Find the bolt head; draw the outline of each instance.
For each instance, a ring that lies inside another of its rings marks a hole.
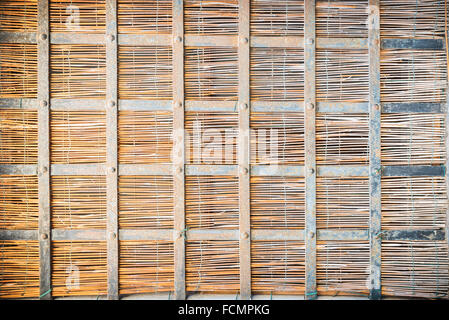
[[[244,232],[241,234],[241,238],[244,239],[248,239],[249,235],[248,232]]]
[[[114,173],[116,170],[116,168],[114,167],[110,167],[109,170],[109,172]]]
[[[108,36],[108,38],[110,41],[114,41],[115,40],[115,36],[111,34],[111,35]]]
[[[246,103],[242,103],[241,105],[241,109],[244,110],[248,109],[248,104]]]
[[[315,107],[313,103],[308,103],[307,105],[307,109],[311,110],[315,109],[313,108]]]
[[[47,34],[41,34],[41,40],[46,40],[48,38]]]
[[[314,174],[315,172],[316,171],[312,168],[310,168],[309,171],[310,174]]]
[[[242,40],[243,43],[248,43],[249,41],[250,40],[246,37],[245,36]]]
[[[116,104],[114,100],[112,100],[109,102],[109,106],[111,107],[114,107]]]
[[[43,233],[42,235],[41,233],[41,239],[44,240],[48,239],[48,234],[47,233]]]
[[[41,102],[41,106],[44,107],[45,107],[49,104],[48,103],[46,100],[42,100]]]
[[[177,104],[177,107],[180,108],[183,106],[183,102],[179,101]]]
[[[311,45],[314,43],[314,39],[312,38],[308,38],[308,39],[307,43]]]
[[[182,167],[178,167],[177,170],[178,173],[182,173],[183,172],[183,168]]]
[[[48,171],[48,167],[47,166],[43,166],[42,168],[42,172],[45,173]]]
[[[315,232],[311,231],[309,233],[310,238],[314,238],[315,236]]]
[[[379,109],[380,111],[380,105],[379,104],[375,104],[374,107],[374,109],[378,111]]]
[[[243,167],[242,166],[240,170],[241,174],[246,175],[248,172],[248,168]]]
[[[181,36],[177,36],[175,39],[175,41],[180,43],[181,41],[182,43],[182,37]]]
[[[113,240],[116,238],[116,233],[115,232],[111,232],[110,235],[110,239]]]

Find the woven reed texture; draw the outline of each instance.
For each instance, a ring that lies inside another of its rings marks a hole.
[[[252,176],[250,180],[250,199],[251,229],[304,229],[305,225],[305,183],[303,177],[292,177],[280,176],[262,177]]]
[[[37,98],[37,46],[34,44],[28,44],[0,43],[0,98]]]
[[[118,159],[120,163],[133,164],[167,163],[171,163],[173,120],[172,112],[162,111],[119,111],[118,122]]]
[[[8,240],[0,240],[0,298],[11,298],[15,299],[20,298],[29,298],[39,296],[39,245],[38,241]]]
[[[106,15],[106,9],[105,0],[49,0],[50,18],[50,28],[51,32],[65,32],[88,33],[105,33]]]
[[[119,227],[122,229],[173,229],[173,210],[173,181],[171,176],[121,176],[118,183],[119,191]]]
[[[107,260],[106,241],[61,241],[52,241],[52,295],[56,297],[61,296],[93,296],[104,295],[107,290]]]
[[[4,0],[0,2],[0,31],[21,32],[36,32],[37,28],[37,0]]]
[[[11,230],[36,230],[38,227],[38,183],[37,176],[28,175],[24,176],[16,175],[0,175],[0,229]]]
[[[0,164],[37,164],[38,125],[37,112],[33,110],[3,109],[0,112]]]
[[[305,288],[305,245],[303,241],[252,241],[251,246],[251,259],[252,289],[254,293],[265,294],[304,294]]]
[[[238,229],[239,225],[239,201],[238,194],[239,188],[238,181],[238,177],[228,176],[187,176],[185,179],[185,204],[186,224],[189,229]]]
[[[119,270],[119,290],[120,294],[150,293],[157,292],[169,292],[173,291],[174,272],[174,262],[173,253],[174,249],[173,242],[167,241],[120,241]]]
[[[222,241],[218,240],[210,241],[186,241],[186,291],[191,292],[235,293],[239,292],[239,242],[226,240]]]

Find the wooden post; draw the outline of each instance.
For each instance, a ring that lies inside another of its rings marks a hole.
[[[239,95],[238,99],[239,105],[239,126],[238,139],[239,191],[239,220],[240,242],[239,248],[240,260],[240,295],[241,299],[247,300],[251,299],[251,282],[250,227],[250,123],[250,92],[249,88],[250,30],[249,26],[250,8],[250,0],[239,0],[239,34],[238,43]]]
[[[118,277],[118,195],[118,168],[117,151],[118,153],[117,138],[117,128],[118,106],[117,92],[118,88],[117,83],[117,0],[106,0],[106,134],[107,140],[106,145],[107,151],[106,160],[107,164],[106,181],[107,185],[106,189],[107,197],[107,249],[108,299],[115,300],[119,298]]]
[[[174,261],[175,265],[174,276],[174,291],[175,299],[182,300],[186,299],[185,282],[185,240],[186,236],[185,223],[185,174],[184,165],[185,161],[184,140],[184,37],[183,14],[183,0],[174,0],[173,5],[173,29],[172,33],[173,39],[173,156],[172,160],[173,166],[174,210]]]
[[[40,299],[51,299],[51,254],[50,241],[51,237],[50,214],[50,157],[49,150],[50,146],[49,135],[49,106],[50,102],[49,87],[49,41],[50,37],[49,30],[49,4],[48,0],[38,0],[38,32],[37,36],[38,56],[38,99],[39,103],[38,110],[38,163],[39,221],[39,248],[40,270]]]

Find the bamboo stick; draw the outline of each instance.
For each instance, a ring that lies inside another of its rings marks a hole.
[[[105,31],[106,10],[105,5],[105,0],[49,0],[50,18],[50,28],[52,32],[65,32],[88,33],[104,33]]]
[[[36,32],[37,28],[37,0],[4,0],[0,2],[0,31],[11,32]]]

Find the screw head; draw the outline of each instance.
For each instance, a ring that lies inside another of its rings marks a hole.
[[[314,39],[312,38],[308,38],[308,39],[307,43],[311,45],[314,43]]]
[[[109,102],[109,106],[111,107],[114,107],[116,104],[114,100],[112,100]]]
[[[48,103],[46,100],[42,100],[41,102],[41,106],[44,107],[45,107],[49,104]]]
[[[249,235],[248,232],[244,232],[241,234],[241,238],[244,239],[248,239]]]
[[[48,38],[47,34],[41,34],[41,40],[46,40]]]
[[[246,175],[248,172],[248,168],[243,167],[242,166],[240,170],[241,174]]]
[[[116,237],[116,233],[115,232],[111,232],[110,235],[110,239],[114,240]]]
[[[242,40],[243,43],[248,43],[249,41],[250,40],[246,37],[242,38]]]
[[[307,105],[307,109],[311,110],[315,109],[313,108],[315,107],[313,103],[308,103]]]
[[[108,36],[108,38],[110,41],[114,41],[115,40],[115,36],[111,34]]]
[[[312,168],[310,168],[309,171],[310,174],[314,174],[315,172],[316,171]]]
[[[315,236],[315,232],[311,231],[309,233],[310,238],[314,238]]]
[[[43,166],[42,168],[42,172],[45,173],[48,171],[48,167],[47,166]]]
[[[114,173],[116,170],[116,168],[114,167],[110,167],[109,170],[109,172]]]
[[[182,42],[182,40],[183,40],[181,36],[177,36],[175,39],[176,42]]]
[[[183,172],[183,168],[182,167],[178,167],[177,170],[178,173],[182,173]]]
[[[48,239],[48,234],[47,233],[43,233],[42,235],[41,233],[41,239],[44,240]]]
[[[176,102],[178,103],[176,104],[178,108],[181,108],[183,106],[183,102],[182,101],[178,101],[180,102]]]
[[[380,105],[379,104],[375,104],[374,107],[374,109],[378,111],[379,109],[380,111]]]
[[[241,105],[241,109],[244,110],[248,109],[248,104],[246,103],[242,103]]]

